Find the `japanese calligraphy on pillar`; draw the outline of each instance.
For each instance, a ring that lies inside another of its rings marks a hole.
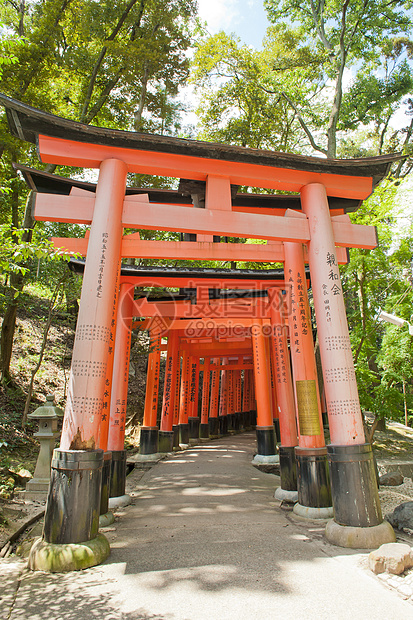
[[[241,401],[241,370],[237,370],[236,372],[235,370],[235,400],[234,404],[235,410],[236,412],[240,412],[242,408]]]
[[[303,279],[304,274],[299,271],[293,275],[293,270],[289,268],[288,272],[289,276],[288,281],[291,285],[291,300],[292,322],[292,332],[291,345],[295,353],[301,353],[302,349],[302,338],[311,333],[311,324],[310,320],[307,293],[304,289],[307,283]]]
[[[221,379],[220,391],[219,412],[219,416],[227,415],[227,372],[222,370]],[[224,357],[225,363],[226,361]]]
[[[109,236],[108,232],[103,232],[101,242],[101,249],[100,262],[98,272],[98,276],[96,292],[96,297],[101,299],[102,295],[104,274],[106,262],[107,241]]]
[[[191,368],[190,389],[190,401],[191,403],[195,403],[196,399],[196,387],[197,369],[197,365],[196,361],[192,361],[191,364]]]
[[[218,413],[219,399],[219,374],[220,374],[218,370],[213,370],[211,376],[211,391],[210,414],[211,417],[217,417]],[[219,362],[219,358],[218,360],[214,360],[215,363]]]
[[[289,359],[287,363],[286,355],[286,351],[284,345],[285,335],[284,337],[283,333],[284,326],[278,325],[274,326],[272,338],[273,338],[273,346],[275,366],[275,381],[279,384],[287,384],[287,370],[286,365],[289,361]]]
[[[167,417],[170,415],[171,392],[172,380],[172,375],[173,359],[172,355],[168,355],[167,360],[165,375],[164,395],[163,406],[163,415]]]
[[[289,317],[292,365],[296,398],[296,403],[300,437],[307,437],[304,443],[307,447],[320,447],[324,445],[324,439],[322,431],[321,411],[318,390],[317,374],[313,339],[304,263],[303,247],[299,244],[285,243],[285,250],[286,266],[288,270],[288,280],[291,290],[291,313]],[[302,443],[300,438],[300,448]]]
[[[175,380],[175,393],[173,411],[173,425],[177,425],[179,422],[180,399],[180,357],[178,356],[177,370],[177,374]]]
[[[342,294],[340,283],[340,278],[337,260],[334,253],[326,252],[326,264],[328,267],[327,274],[328,272],[328,280],[322,284],[325,317],[327,322],[331,323],[332,318],[331,311],[331,305],[330,298]]]
[[[228,409],[228,413],[230,414],[234,413],[234,371],[230,370],[228,371],[227,372],[227,395]]]
[[[111,394],[114,353],[114,347],[116,328],[116,322],[117,306],[119,283],[120,263],[116,278],[112,308],[111,322],[110,324],[108,348],[107,354],[105,388],[104,392],[101,416],[102,422],[106,422],[110,405]],[[125,428],[126,410],[126,403],[123,412],[121,413],[119,422],[122,432]],[[113,422],[117,425],[116,421]]]
[[[210,372],[209,368],[210,364],[209,358],[204,359],[203,381],[202,398],[201,421],[203,424],[208,423],[209,404],[210,394]]]
[[[324,369],[324,380],[326,388],[331,385],[356,383],[355,371],[352,362],[351,344],[347,329],[345,333],[331,334],[324,338],[324,343],[325,351],[337,355],[336,359],[342,362],[331,366]],[[322,287],[325,317],[327,323],[332,324],[332,303],[335,299],[342,296],[342,291],[338,264],[335,253],[330,252],[326,252],[325,257],[325,274]],[[331,397],[327,399],[329,415],[333,416],[350,414],[358,415],[360,408],[358,398],[345,398],[331,399]]]

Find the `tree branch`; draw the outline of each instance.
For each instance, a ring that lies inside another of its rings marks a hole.
[[[321,147],[316,144],[311,132],[310,131],[295,105],[285,92],[281,92],[282,95],[293,109],[295,111],[298,120],[302,128],[310,141],[311,146],[316,150],[327,156],[327,150]]]
[[[52,27],[48,29],[47,35],[42,43],[41,49],[43,53],[40,59],[38,59],[36,63],[32,63],[33,65],[31,73],[25,79],[20,88],[15,96],[19,99],[25,94],[30,85],[32,78],[37,74],[39,70],[39,66],[43,60],[47,57],[48,53],[48,49],[47,47],[50,39],[55,29],[58,25],[66,9],[72,0],[63,0],[61,7],[58,11]]]
[[[107,83],[98,100],[89,112],[87,116],[83,122],[87,124],[91,123],[92,121],[99,112],[105,103],[111,91],[115,87],[121,76],[123,68],[121,68],[112,79]]]
[[[403,144],[403,149],[407,145],[410,140],[411,137],[413,132],[413,118],[410,123],[409,127],[407,131],[405,140]],[[401,174],[401,170],[403,166],[405,163],[405,158],[398,163],[398,164],[396,169],[394,173],[394,178],[399,178]]]
[[[311,11],[315,28],[318,35],[325,48],[329,51],[332,51],[332,45],[328,40],[325,33],[324,24],[324,18],[323,14],[324,8],[324,0],[321,0],[318,7],[315,7],[313,0],[311,0]],[[318,18],[320,19],[320,23],[318,23]]]
[[[80,122],[86,122],[86,119],[95,85],[97,76],[108,49],[107,45],[104,45],[99,54],[92,71],[87,90],[81,114],[79,118]],[[114,40],[122,27],[127,17],[132,9],[139,0],[130,0],[124,11],[120,17],[115,27],[109,36],[105,41],[109,42]],[[145,0],[141,0],[139,19],[138,18],[139,24],[143,13]]]
[[[353,39],[355,35],[361,20],[362,16],[364,16],[365,11],[368,5],[368,0],[365,0],[363,6],[361,13],[354,26],[350,35],[348,44],[346,49],[346,53],[347,55],[350,45],[350,44]]]

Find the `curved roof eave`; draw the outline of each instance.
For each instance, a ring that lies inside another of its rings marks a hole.
[[[264,150],[150,134],[104,128],[87,125],[44,112],[0,93],[0,104],[5,107],[10,130],[13,135],[29,142],[36,143],[39,135],[47,136],[94,144],[138,150],[177,154],[208,159],[246,163],[264,166],[306,171],[328,174],[368,177],[373,179],[373,186],[377,185],[387,174],[392,163],[399,160],[403,157],[401,153],[351,160],[328,159]]]

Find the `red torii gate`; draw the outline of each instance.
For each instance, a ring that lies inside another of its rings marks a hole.
[[[83,467],[98,470],[102,454],[95,448],[105,442],[105,429],[102,425],[102,409],[107,378],[111,372],[120,262],[126,240],[122,240],[122,227],[177,231],[199,235],[195,248],[185,248],[189,255],[195,251],[197,258],[215,258],[214,235],[267,239],[267,258],[271,253],[271,242],[292,244],[295,251],[293,265],[298,265],[298,253],[304,243],[307,247],[319,337],[331,441],[328,447],[335,518],[327,525],[326,534],[330,541],[351,546],[356,528],[358,547],[394,540],[394,533],[382,519],[370,446],[365,441],[339,273],[336,246],[373,248],[376,235],[366,227],[352,225],[345,214],[331,218],[328,196],[357,200],[365,199],[398,155],[350,161],[328,160],[91,127],[49,115],[2,95],[0,101],[6,108],[10,129],[19,138],[36,143],[40,159],[47,163],[100,169],[95,197],[76,190],[69,196],[38,194],[36,204],[36,217],[61,221],[69,214],[72,220],[91,224],[68,396],[59,455],[66,465],[76,455]],[[153,203],[139,195],[125,196],[127,172],[156,174],[205,182],[205,208],[183,208],[177,205]],[[245,185],[300,193],[302,218],[286,209],[284,216],[256,213],[254,209],[241,212],[232,209],[231,185]],[[53,543],[78,543],[74,513],[54,504],[53,479],[47,509],[44,539],[32,550],[31,565],[37,567],[43,550]],[[99,562],[108,551],[97,532],[96,507],[88,505],[88,546],[96,551],[91,563]],[[314,386],[311,380],[300,387],[302,407],[315,412]],[[136,236],[131,241],[137,254],[143,242]],[[305,336],[304,329],[297,320],[292,327]],[[274,248],[274,261],[283,252]],[[307,451],[303,458],[315,456]],[[72,496],[68,504],[74,509]],[[258,355],[265,355],[265,346]]]
[[[293,508],[297,514],[318,518],[332,516],[329,480],[326,457],[327,453],[322,432],[322,420],[313,343],[306,288],[303,255],[295,256],[300,248],[286,244],[286,263],[291,273],[293,267],[297,270],[287,287],[291,292],[293,309],[289,314],[291,321],[290,328],[294,383],[298,408],[299,446],[295,451],[299,466],[298,504]],[[274,344],[271,350],[275,352],[281,347],[279,363],[273,364],[276,360],[265,350],[266,342],[256,330],[269,327],[268,333],[275,336],[283,323],[279,312],[275,316],[275,311],[280,309],[280,303],[274,303],[275,295],[274,282],[267,284],[271,302],[255,311],[253,318],[246,318],[245,311],[240,313],[240,308],[227,306],[226,317],[237,317],[251,333],[254,357],[255,378],[259,383],[257,421],[258,462],[273,462],[276,451],[273,424],[273,417],[277,398],[270,385],[275,381],[272,372],[276,365],[278,371],[286,372],[286,364],[282,365],[282,356],[287,355],[287,345]],[[192,303],[175,307],[170,304],[152,303],[140,303],[138,312],[152,316],[162,316],[165,321],[174,312],[176,316],[169,328],[183,330],[182,317],[186,317],[186,326],[201,325],[198,336],[202,336],[202,321],[187,318],[191,316],[201,316],[206,307]],[[158,378],[155,374],[147,393],[144,423],[141,433],[141,453],[152,454],[157,452],[156,404],[157,396],[152,397],[153,389],[157,390]],[[297,433],[295,429],[295,439],[289,438],[287,443],[283,442],[282,489],[287,491],[294,490],[285,482],[293,477],[291,448],[297,445]],[[283,427],[288,427],[290,417],[294,411],[293,400],[290,395],[280,394],[285,410],[283,414]],[[204,323],[216,329],[221,319],[207,318]],[[157,284],[166,281],[175,284],[183,280],[164,276]],[[185,428],[187,434],[181,438],[182,444],[189,441],[187,419],[181,426]],[[210,356],[225,355],[225,345],[221,344],[221,351],[214,350]],[[210,280],[208,285],[198,283],[201,290],[213,285],[216,281]],[[198,344],[194,346],[193,354],[195,355],[202,346]],[[280,393],[282,385],[281,379],[276,383]],[[297,332],[296,321],[300,321],[300,328]],[[266,318],[265,327],[259,321]],[[153,353],[154,359],[159,359],[158,354]],[[311,403],[311,408],[306,404],[309,399]],[[243,277],[241,271],[237,278]],[[199,297],[205,298],[201,291]],[[257,283],[260,276],[256,273]],[[285,406],[286,397],[289,404]],[[137,277],[136,284],[140,281]]]
[[[150,303],[144,295],[136,301],[131,301],[126,305],[128,316],[120,315],[116,323],[124,325],[132,316],[153,317],[142,325],[157,334],[157,341],[163,335],[176,331],[190,343],[196,337],[204,340],[222,328],[232,336],[245,337],[245,333],[264,318],[266,326],[270,329],[271,313],[277,306],[273,299],[255,296],[254,293],[267,293],[259,289],[242,291],[242,296],[209,298],[209,292],[222,292],[227,287],[238,287],[232,293],[252,283],[257,287],[268,287],[272,290],[276,286],[285,288],[282,271],[222,270],[195,270],[153,269],[149,268],[139,269],[125,266],[122,270],[121,283],[121,297],[126,294],[122,290],[122,285],[141,288],[150,284],[157,287],[191,287],[196,293],[196,300],[187,301],[181,300],[177,301],[172,295],[165,300],[153,299]],[[143,426],[141,430],[141,453],[145,455],[158,453],[158,430],[156,426],[157,396],[157,388],[159,381],[159,354],[160,346],[158,341],[156,349],[149,357],[148,386]],[[218,344],[213,346],[215,350],[207,352],[208,345],[195,344],[193,354],[203,358],[202,352],[211,357],[246,353],[252,356],[252,334],[249,333],[250,344],[247,351],[232,350],[230,345],[220,344],[221,350],[217,352]],[[276,454],[273,432],[259,424],[258,435],[258,455],[268,456]],[[188,423],[180,423],[181,443],[188,443]],[[83,263],[72,261],[72,268],[83,271]],[[266,416],[265,407],[259,413],[259,419]],[[160,326],[155,324],[153,319],[162,320]],[[260,359],[261,366],[266,365],[266,359]],[[124,396],[119,400],[126,400]]]

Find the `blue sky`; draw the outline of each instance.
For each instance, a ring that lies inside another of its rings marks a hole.
[[[263,5],[263,0],[198,0],[200,18],[207,22],[209,33],[214,34],[220,30],[223,30],[228,33],[235,32],[245,44],[252,45],[258,49],[261,47],[262,42],[268,23]]]

